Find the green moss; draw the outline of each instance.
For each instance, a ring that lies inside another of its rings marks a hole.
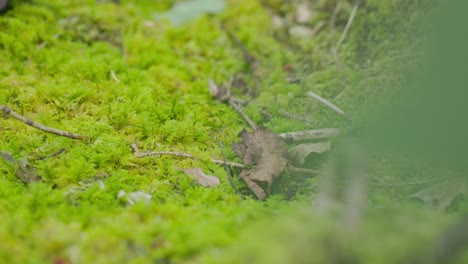
[[[343,124],[343,120],[328,109],[304,96],[305,91],[313,90],[328,98],[338,97],[335,101],[358,120],[365,107],[383,95],[391,94],[391,85],[398,82],[397,71],[382,72],[392,68],[382,63],[413,43],[402,39],[401,34],[411,35],[421,15],[418,4],[401,6],[404,1],[369,1],[361,8],[348,38],[341,48],[342,72],[337,68],[329,49],[329,32],[326,28],[311,40],[276,39],[271,23],[272,11],[291,16],[294,7],[284,1],[264,1],[232,0],[225,11],[215,16],[204,16],[176,28],[163,21],[152,21],[152,11],[166,11],[174,1],[125,1],[120,5],[89,1],[13,1],[13,9],[0,17],[0,102],[28,117],[49,126],[92,136],[91,141],[77,141],[44,133],[11,119],[0,119],[0,150],[12,153],[16,158],[27,157],[43,178],[43,182],[26,185],[19,182],[13,169],[1,160],[0,189],[0,261],[7,263],[47,263],[65,261],[73,263],[115,263],[182,262],[227,259],[231,253],[223,250],[233,245],[242,245],[233,259],[274,263],[305,249],[301,243],[320,243],[320,236],[332,228],[311,215],[279,219],[281,228],[269,235],[270,230],[278,227],[266,225],[263,231],[256,231],[256,221],[268,222],[272,215],[291,213],[289,208],[306,203],[312,188],[309,181],[303,179],[307,186],[288,189],[263,203],[234,193],[224,168],[207,162],[211,158],[222,158],[219,142],[224,143],[228,160],[237,160],[229,146],[246,123],[231,109],[212,98],[207,89],[208,79],[225,84],[232,74],[239,73],[247,85],[261,91],[245,110],[257,122],[279,133],[311,128],[303,123],[280,116],[282,110],[310,116],[315,128]],[[199,186],[178,168],[201,167],[209,174],[218,175],[222,186],[208,189]],[[187,152],[200,157],[201,161],[166,156],[136,159],[129,146],[134,142],[143,150],[162,150]],[[254,75],[247,68],[240,51],[221,28],[221,24],[235,34],[258,60],[258,67]],[[151,203],[130,207],[116,196],[121,189],[127,192],[143,191],[152,195]],[[289,236],[292,241],[291,255],[281,248],[282,244],[265,244],[255,252],[244,252],[251,245],[256,250],[257,238],[261,241]],[[313,5],[318,10],[317,20],[329,18],[334,3],[319,1]],[[369,264],[383,260],[372,252],[376,246],[371,237],[363,237],[370,249],[362,254]],[[346,2],[337,22],[336,31],[341,33],[352,5]],[[296,254],[298,263],[314,255],[318,260],[328,258],[316,250],[313,255]],[[293,75],[301,80],[297,83],[287,82],[287,65],[294,66]],[[35,159],[55,152],[64,147],[64,153],[44,160]],[[296,241],[289,233],[301,235],[303,225],[310,233]],[[396,9],[405,11],[410,18],[393,17]],[[272,118],[266,121],[260,109],[272,114]],[[375,250],[392,257],[392,252]],[[111,75],[111,70],[117,76],[119,83]],[[237,185],[245,190],[241,182],[236,180]],[[416,230],[421,235],[426,230]]]

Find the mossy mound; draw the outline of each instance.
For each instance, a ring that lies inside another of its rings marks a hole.
[[[0,150],[11,153],[16,158],[27,158],[42,178],[42,182],[25,184],[18,179],[13,168],[1,160],[0,189],[0,261],[7,263],[155,263],[219,261],[229,259],[245,262],[262,256],[248,257],[252,252],[225,250],[233,245],[243,245],[248,233],[253,239],[244,246],[252,245],[260,235],[253,233],[254,223],[292,212],[290,207],[307,206],[316,179],[307,179],[291,192],[280,189],[265,202],[234,192],[223,166],[209,163],[210,158],[224,159],[219,143],[224,143],[227,160],[240,161],[229,147],[246,124],[239,115],[228,106],[217,101],[209,94],[208,79],[225,84],[234,73],[240,76],[247,93],[256,96],[245,110],[254,120],[276,132],[284,132],[331,126],[343,126],[343,120],[327,108],[303,97],[312,88],[325,97],[332,98],[356,119],[349,126],[355,125],[367,107],[383,96],[391,96],[391,86],[400,81],[399,73],[406,68],[395,69],[395,56],[411,51],[419,35],[414,32],[423,16],[425,1],[364,1],[350,33],[340,49],[340,68],[330,51],[329,29],[320,30],[313,38],[295,39],[272,26],[272,15],[279,14],[288,17],[294,5],[286,1],[231,0],[223,12],[214,16],[204,15],[179,27],[152,18],[154,12],[167,10],[175,1],[124,1],[120,4],[103,1],[12,1],[12,8],[0,17],[0,103],[29,118],[45,125],[90,136],[93,140],[79,141],[45,133],[10,119],[0,120]],[[214,188],[202,188],[179,168],[199,167],[221,179],[221,185]],[[130,147],[134,142],[143,150],[179,151],[189,153],[201,159],[196,160],[170,156],[135,158]],[[117,196],[120,190],[127,192],[142,191],[152,195],[151,203],[131,206]],[[292,213],[293,226],[308,223],[304,228],[312,228],[303,242],[319,233],[309,221],[316,219],[317,227],[328,226],[308,214]],[[311,24],[329,20],[336,1],[316,1],[314,7],[317,13]],[[254,74],[243,59],[243,53],[222,28],[235,34],[258,61]],[[336,19],[335,30],[342,33],[354,3],[343,2],[343,10]],[[264,254],[270,248],[282,256],[262,259],[264,263],[281,262],[287,254],[282,255],[281,243],[257,249]],[[362,251],[369,263],[378,263],[377,252],[391,256],[392,252],[372,246],[373,251]],[[298,114],[310,113],[311,125],[282,116],[282,110]],[[291,232],[280,229],[290,220],[279,220],[277,236],[287,236]],[[296,263],[305,262],[316,255],[297,256]],[[65,149],[60,155],[44,159],[37,159],[56,152]],[[239,180],[235,182],[241,189],[246,189]],[[372,237],[363,236],[365,241],[374,241]],[[388,196],[373,200],[391,200]],[[292,234],[302,233],[293,227]],[[422,228],[415,233],[424,234]]]

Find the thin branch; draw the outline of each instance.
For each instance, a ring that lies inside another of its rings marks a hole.
[[[330,37],[331,51],[337,67],[339,71],[342,71],[342,67],[339,58],[336,46],[335,39],[335,27],[336,19],[341,8],[341,1],[338,1],[335,8],[333,12],[329,23],[330,25]]]
[[[148,151],[146,152],[134,153],[137,158],[142,158],[152,156],[156,156],[169,155],[173,156],[189,158],[193,159],[197,159],[197,158],[187,153],[178,152],[166,151]]]
[[[172,156],[188,158],[196,160],[203,160],[190,154],[181,152],[163,151],[153,151],[141,152],[135,143],[134,142],[131,146],[131,147],[136,158],[142,158],[151,156],[155,156],[170,155]],[[215,159],[211,159],[210,162],[221,165],[225,165],[234,167],[243,168],[248,168],[248,166],[238,163],[220,160]]]
[[[253,130],[256,130],[256,126],[255,124],[243,110],[236,102],[230,99],[231,100],[228,100],[229,105],[235,109],[244,119]]]
[[[349,118],[345,112],[341,109],[332,103],[320,96],[314,93],[309,91],[307,94],[309,96],[315,99],[323,104],[327,106],[339,114],[343,116],[348,119]]]
[[[336,45],[336,51],[338,52],[339,49],[341,45],[344,41],[347,35],[355,17],[356,13],[358,9],[358,5],[355,5],[353,8],[351,13],[344,30],[341,35],[339,40]]]
[[[313,121],[309,119],[309,118],[305,116],[301,116],[284,110],[281,110],[280,113],[282,116],[287,118],[297,120],[303,123],[308,125],[312,125],[313,123]]]
[[[248,64],[251,69],[254,69],[256,61],[255,57],[250,53],[246,47],[238,37],[228,30],[226,28],[223,24],[221,27],[241,50],[243,54],[245,62]]]
[[[0,105],[0,107],[4,114],[5,119],[9,116],[10,116],[26,124],[42,131],[74,139],[84,140],[86,139],[90,139],[91,137],[83,135],[73,133],[61,130],[55,129],[36,122],[21,115],[15,112],[8,107],[4,105]]]
[[[335,136],[339,134],[340,130],[337,128],[326,128],[322,129],[310,130],[282,133],[278,135],[284,140],[291,141],[297,141],[314,140],[327,138]]]
[[[453,176],[449,176],[447,177],[442,177],[425,180],[409,182],[388,183],[382,183],[370,182],[369,185],[379,187],[395,187],[406,186],[423,185],[429,183],[441,181],[452,178],[454,178]]]
[[[249,102],[245,100],[244,100],[231,96],[230,99],[232,101],[238,105],[240,106],[245,105]]]
[[[42,49],[47,45],[47,41],[45,41],[36,46],[36,52],[41,50]]]
[[[322,21],[324,20],[320,21],[316,24],[312,30],[312,34],[310,35],[314,36],[318,34],[320,30],[322,30],[326,25],[327,24],[326,21]]]
[[[232,85],[235,79],[233,75],[231,75],[231,76],[226,87],[224,88],[225,87],[220,88],[214,81],[210,79],[209,82],[209,90],[212,95],[215,96],[218,100],[222,102],[226,102],[240,114],[253,130],[257,129],[254,123],[247,115],[243,110],[240,104],[244,102],[232,96],[231,91]]]
[[[227,165],[232,167],[243,168],[249,168],[249,166],[242,164],[234,162],[227,161],[215,159],[213,159],[209,160],[213,163],[221,165]]]
[[[330,32],[331,40],[334,44],[335,25],[337,16],[341,9],[341,1],[337,1],[336,5],[334,9],[331,17],[330,20],[329,25],[330,23]]]
[[[120,83],[120,81],[113,70],[111,70],[110,73],[112,79],[118,83]]]
[[[298,173],[311,174],[319,174],[320,172],[320,170],[306,169],[307,168],[296,167],[288,163],[288,166],[286,168],[287,171]]]
[[[61,149],[49,155],[45,156],[41,156],[36,159],[39,160],[44,160],[46,159],[55,157],[63,153],[63,151],[64,153],[66,149],[65,148],[61,148]]]
[[[340,72],[343,71],[343,70],[339,57],[338,53],[336,49],[336,47],[332,47],[331,50],[333,57],[335,61],[335,63],[337,67]]]
[[[231,92],[232,88],[232,84],[233,84],[235,78],[234,75],[231,75],[229,79],[228,83],[226,87],[226,96],[227,100],[231,99],[232,98],[232,94]]]
[[[386,63],[391,62],[395,60],[403,59],[413,57],[417,57],[422,55],[424,53],[422,52],[412,52],[414,53],[402,54],[392,57],[383,60],[378,64],[382,65]]]

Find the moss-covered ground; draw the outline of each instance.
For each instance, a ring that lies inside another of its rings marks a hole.
[[[352,127],[359,123],[369,107],[392,95],[392,86],[401,81],[401,73],[409,70],[420,39],[418,28],[428,7],[426,1],[374,0],[362,1],[349,34],[339,49],[339,66],[330,51],[330,28],[328,24],[312,38],[289,38],[285,31],[272,26],[272,15],[279,14],[292,21],[296,4],[288,1],[229,0],[225,10],[215,15],[203,15],[178,27],[153,19],[153,12],[168,10],[174,1],[124,1],[120,4],[103,1],[18,1],[12,1],[12,8],[0,17],[0,103],[29,118],[48,126],[91,136],[91,140],[79,141],[42,132],[10,118],[0,120],[0,150],[11,153],[15,158],[27,158],[42,178],[41,182],[25,184],[19,180],[13,167],[0,160],[0,263],[178,263],[182,262],[245,263],[322,263],[339,261],[323,237],[334,232],[330,223],[301,208],[308,206],[316,188],[315,178],[304,181],[291,192],[278,191],[263,202],[248,195],[242,182],[236,180],[236,185],[244,191],[242,195],[235,192],[223,167],[209,162],[210,158],[223,159],[221,141],[228,160],[240,162],[229,146],[247,124],[233,109],[213,98],[208,91],[208,79],[227,84],[231,75],[238,74],[256,95],[245,111],[256,122],[276,132],[285,132],[334,126]],[[345,251],[368,263],[392,263],[425,246],[418,243],[435,237],[441,231],[433,226],[444,226],[451,221],[450,217],[416,208],[417,213],[407,217],[399,211],[395,219],[382,228],[382,219],[392,214],[392,199],[402,199],[399,193],[387,189],[373,192],[370,201],[375,207],[360,243]],[[209,174],[219,177],[222,185],[212,188],[201,187],[180,169],[200,166]],[[135,158],[130,147],[135,142],[142,150],[185,151],[202,159],[196,160],[170,156]],[[351,122],[345,121],[331,110],[304,96],[310,90],[331,99],[354,118]],[[311,24],[329,22],[337,1],[313,1],[314,15]],[[151,203],[131,206],[116,196],[121,189],[127,192],[142,191],[152,195]],[[345,0],[333,26],[336,42],[345,26],[353,5]],[[222,28],[235,34],[258,61],[254,73],[246,64],[241,50]],[[381,173],[380,181],[396,180],[385,173],[394,170],[387,161],[373,164]],[[285,117],[283,110],[311,118],[311,125]],[[63,148],[65,152],[52,158],[39,159]],[[434,219],[431,223],[414,225],[414,219]],[[342,242],[346,248],[354,243]]]

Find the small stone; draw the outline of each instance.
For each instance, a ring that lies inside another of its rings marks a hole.
[[[272,17],[272,24],[273,28],[278,29],[282,28],[286,26],[286,24],[285,20],[281,17],[277,15],[276,15]]]
[[[151,201],[152,197],[151,195],[141,191],[132,192],[127,194],[124,190],[120,190],[117,195],[117,198],[120,199],[125,199],[130,206],[132,206],[139,202],[143,202],[148,205]]]
[[[311,21],[313,17],[313,13],[308,3],[306,2],[302,2],[304,3],[299,4],[296,10],[296,21],[301,24],[303,24],[307,23]]]
[[[314,35],[314,31],[310,28],[306,26],[298,25],[294,26],[292,26],[289,30],[290,37],[291,36],[295,38],[310,38]]]

